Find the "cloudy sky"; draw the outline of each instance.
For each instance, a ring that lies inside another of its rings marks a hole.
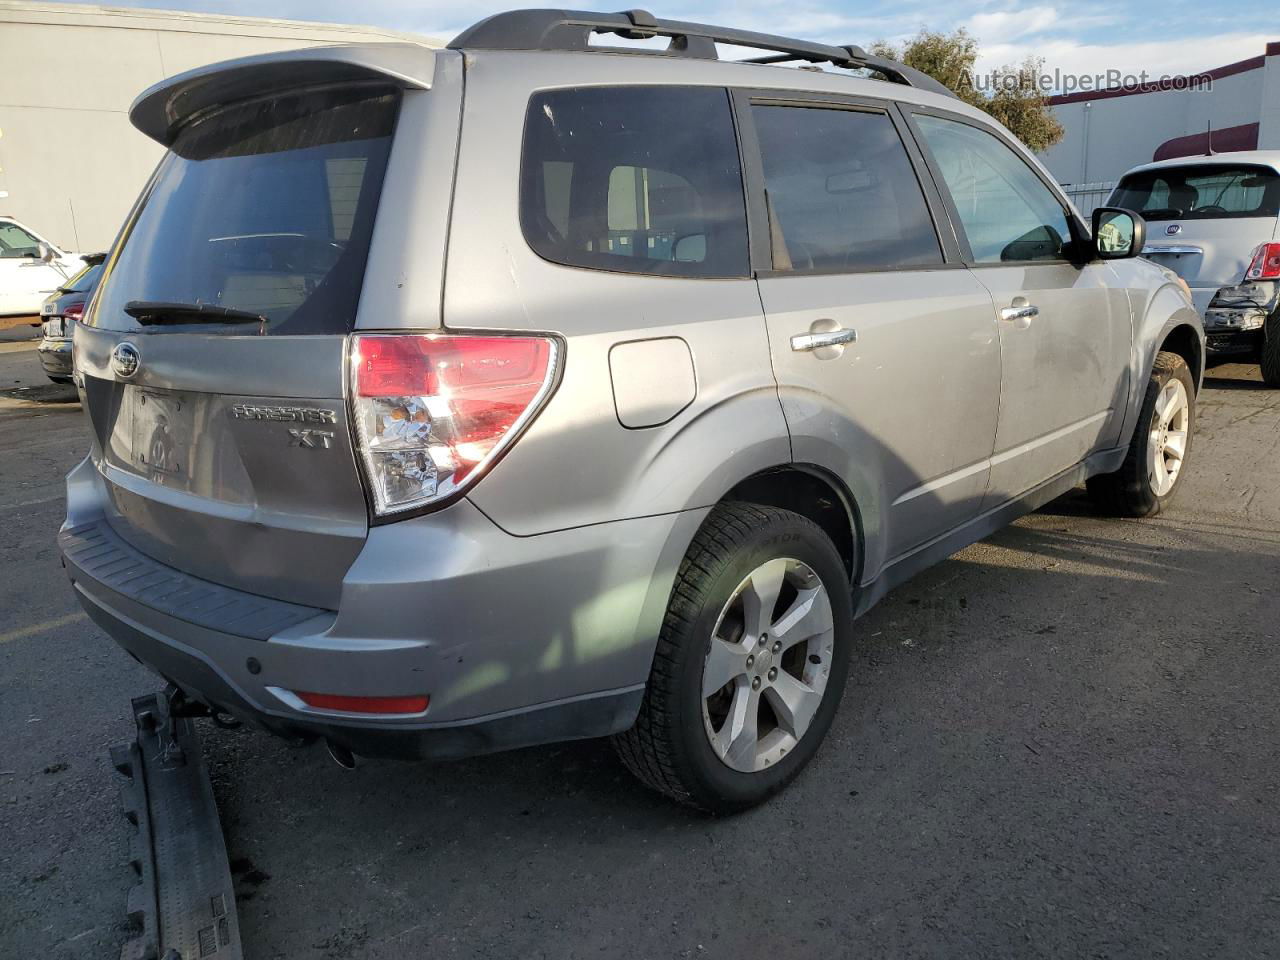
[[[1068,7],[1029,0],[980,0],[966,4],[940,4],[931,0],[678,0],[659,4],[655,1],[644,5],[659,17],[724,24],[830,42],[867,44],[876,39],[899,40],[925,27],[944,31],[964,25],[980,42],[982,72],[1032,54],[1044,57],[1048,71],[1096,74],[1114,68],[1135,74],[1143,70],[1153,76],[1200,71],[1261,54],[1268,39],[1280,40],[1280,26],[1266,35],[1252,25],[1263,22],[1273,9],[1255,0],[1240,0],[1231,4],[1188,0],[1136,3],[1081,1]],[[540,3],[458,2],[447,0],[303,0],[127,0],[115,5],[367,24],[449,38],[477,19],[499,10]],[[577,8],[616,9],[625,3],[566,3]]]

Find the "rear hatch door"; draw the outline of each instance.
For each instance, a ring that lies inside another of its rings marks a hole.
[[[344,64],[341,83],[315,83],[263,97],[262,83],[290,81],[266,59],[264,70],[212,75],[213,91],[226,102],[208,105],[171,134],[170,149],[128,222],[76,339],[76,360],[95,443],[94,456],[108,495],[107,521],[124,540],[162,562],[214,582],[296,603],[336,608],[344,575],[367,535],[367,506],[345,410],[346,342],[356,320],[396,125],[406,95],[403,86],[367,71],[354,80]]]

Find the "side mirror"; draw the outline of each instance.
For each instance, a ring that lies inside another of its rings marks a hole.
[[[1122,208],[1100,207],[1093,212],[1092,219],[1094,253],[1101,259],[1108,260],[1131,258],[1141,255],[1146,239],[1146,222],[1139,214]]]
[[[37,247],[38,251],[38,259],[48,264],[55,259],[56,255],[52,248],[44,242],[40,242]]]

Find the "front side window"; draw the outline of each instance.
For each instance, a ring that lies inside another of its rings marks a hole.
[[[994,134],[962,122],[919,114],[915,119],[951,195],[976,263],[995,263],[1066,259],[1065,246],[1073,239],[1064,207],[1021,157]]]
[[[25,230],[10,222],[0,222],[0,259],[15,259],[35,257],[39,257],[39,241]]]
[[[715,88],[663,87],[594,87],[549,91],[533,95],[527,113],[522,160],[520,218],[526,240],[541,257],[561,264],[622,272],[695,277],[743,277],[748,275],[746,215],[741,173],[727,90]]]
[[[1214,219],[1260,217],[1273,218],[1280,214],[1280,174],[1270,168],[1235,164],[1198,164],[1181,167],[1168,167],[1131,174],[1121,179],[1108,204],[1140,212],[1146,220],[1159,221],[1180,219]]]
[[[937,265],[944,261],[925,199],[904,146],[889,116],[883,112],[754,104],[752,114],[761,149],[775,268],[780,270],[840,272]]]
[[[270,335],[344,334],[353,327],[399,101],[398,93],[374,89],[352,88],[311,91],[234,105],[194,121],[179,133],[112,264],[108,265],[91,322],[112,329],[135,329],[137,302],[220,306],[266,318],[260,332]]]

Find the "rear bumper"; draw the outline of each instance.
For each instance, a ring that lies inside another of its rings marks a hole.
[[[94,621],[133,656],[194,699],[286,737],[326,738],[366,757],[437,758],[466,756],[539,743],[612,734],[631,726],[638,710],[662,617],[680,558],[705,511],[633,520],[526,538],[509,537],[466,500],[434,515],[375,528],[345,580],[338,612],[281,603],[191,577],[148,558],[117,536],[105,514],[91,515],[98,472],[87,460],[69,476],[69,519],[58,540],[76,595]],[[357,716],[307,708],[291,690],[358,696],[429,695],[426,714],[401,717]]]
[[[37,349],[38,356],[45,373],[50,377],[70,378],[73,373],[72,350],[72,340],[68,339],[43,339]]]
[[[1217,331],[1206,328],[1206,350],[1210,358],[1234,356],[1255,356],[1261,351],[1265,332],[1261,329],[1242,331]]]

